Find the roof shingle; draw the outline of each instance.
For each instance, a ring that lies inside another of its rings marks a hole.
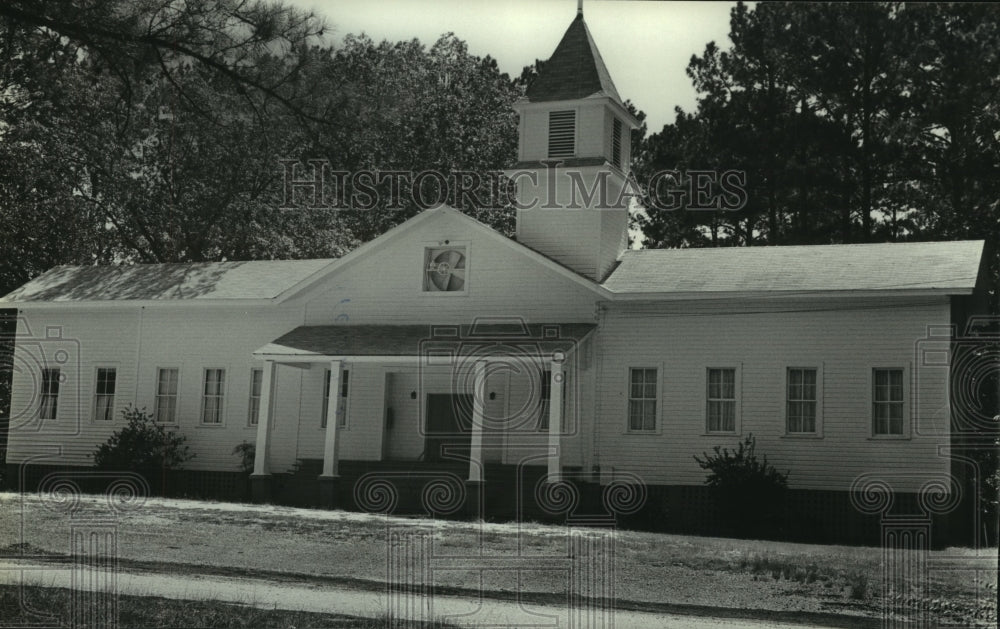
[[[975,288],[984,245],[983,241],[951,241],[807,246],[776,246],[641,250],[625,252],[619,265],[602,285],[616,293],[688,293],[776,291],[905,290],[935,289],[962,292]]]
[[[60,266],[52,269],[2,298],[0,302],[68,302],[129,300],[272,299],[333,262],[332,258],[308,260],[240,261],[200,263],[121,265],[117,266]]]
[[[529,102],[543,102],[580,99],[596,95],[606,95],[621,105],[621,99],[585,22],[582,13],[578,13],[564,35],[550,59],[544,63],[538,77],[527,87],[526,97]]]

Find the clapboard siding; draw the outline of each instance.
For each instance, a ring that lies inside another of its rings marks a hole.
[[[93,320],[72,316],[27,316],[21,311],[15,345],[11,408],[11,419],[7,461],[16,464],[30,459],[38,463],[64,462],[68,464],[89,465],[96,445],[107,439],[121,422],[117,419],[119,411],[136,400],[136,364],[138,317],[137,313],[115,312]],[[93,421],[93,397],[97,367],[116,367],[115,422]],[[41,368],[57,366],[66,380],[61,384],[56,420],[39,420]],[[102,339],[100,346],[89,341],[94,338]]]
[[[615,306],[609,309],[599,330],[602,370],[598,391],[601,472],[630,471],[652,484],[701,484],[706,476],[691,457],[717,445],[732,447],[749,432],[757,437],[758,448],[779,468],[790,470],[789,484],[795,488],[847,490],[856,477],[865,473],[890,473],[894,485],[901,490],[914,491],[933,474],[947,474],[949,460],[937,450],[948,443],[947,369],[919,370],[919,387],[910,386],[910,409],[919,390],[921,415],[909,440],[871,439],[871,369],[876,366],[904,366],[913,377],[916,350],[929,325],[949,323],[949,306],[945,297],[922,303],[883,301],[728,302],[724,300],[662,306]],[[797,438],[784,435],[785,369],[796,366],[820,368],[823,382],[823,438]],[[736,367],[741,385],[741,435],[706,435],[705,381],[707,367]],[[660,400],[659,429],[655,434],[629,434],[626,429],[626,382],[629,367],[659,367]]]
[[[518,210],[518,241],[547,255],[589,277],[603,277],[620,253],[627,226],[627,210],[618,202],[624,183],[620,175],[603,167],[585,167],[558,171],[553,178],[546,172],[539,173],[537,185],[524,176],[519,181],[519,202],[527,208]],[[598,173],[604,171],[603,179],[598,179]],[[570,172],[574,173],[578,180],[571,179]]]
[[[14,372],[12,411],[25,420],[13,423],[8,450],[8,461],[15,463],[26,460],[32,453],[61,448],[54,461],[69,465],[91,465],[93,450],[123,424],[119,413],[130,404],[153,411],[158,367],[179,369],[178,427],[196,457],[185,466],[189,469],[237,470],[238,460],[231,450],[242,441],[255,442],[256,429],[248,426],[250,370],[261,365],[250,356],[255,349],[302,322],[302,308],[227,309],[177,308],[140,308],[126,306],[113,310],[22,311],[15,351],[16,363],[35,367]],[[279,366],[276,381],[276,420],[271,459],[282,466],[294,463],[296,440],[298,411],[300,371]],[[78,348],[79,358],[61,366],[67,379],[60,389],[58,421],[39,423],[37,385],[40,348],[59,344]],[[200,421],[203,380],[205,368],[226,369],[223,425],[206,427]],[[117,370],[114,422],[93,422],[92,418],[95,373],[98,366],[114,366]],[[53,325],[62,327],[63,341],[31,341]]]
[[[385,247],[335,273],[302,299],[306,301],[306,323],[310,325],[338,323],[363,324],[468,324],[481,317],[520,317],[531,323],[556,322],[594,322],[593,292],[490,237],[485,237],[480,230],[464,222],[442,214],[414,226],[390,247]],[[467,290],[461,295],[422,291],[425,247],[442,245],[446,241],[467,247]]]
[[[576,146],[575,157],[610,156],[606,139],[605,112],[607,105],[601,100],[587,104],[559,104],[546,108],[532,108],[523,111],[521,115],[521,128],[519,148],[519,161],[535,161],[548,159],[549,111],[567,111],[571,110],[576,112]]]

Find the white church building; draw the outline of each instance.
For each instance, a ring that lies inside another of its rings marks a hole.
[[[253,495],[260,500],[384,509],[401,508],[416,481],[452,483],[459,499],[436,507],[442,514],[466,507],[484,512],[521,494],[549,509],[558,499],[545,490],[557,485],[595,492],[623,486],[634,492],[618,510],[653,509],[679,521],[705,510],[705,473],[693,458],[717,446],[732,448],[752,433],[759,453],[784,472],[796,501],[818,514],[815,526],[838,526],[871,503],[851,499],[878,489],[918,497],[930,487],[953,488],[948,361],[927,360],[927,347],[945,348],[978,302],[983,241],[655,250],[628,250],[628,208],[566,197],[570,172],[588,184],[602,178],[615,194],[626,182],[634,117],[627,112],[580,13],[520,103],[519,163],[511,168],[539,172],[538,181],[520,177],[520,199],[556,197],[563,209],[518,209],[513,240],[451,207],[430,208],[339,259],[54,268],[1,299],[0,306],[19,311],[6,477],[34,488],[49,473],[91,469],[95,448],[124,425],[121,410],[144,406],[157,420],[185,437],[194,457],[184,465],[185,482],[236,488],[243,478],[235,446],[254,445]],[[389,503],[371,493],[375,481],[392,488]],[[553,159],[561,163],[554,179],[545,175]]]

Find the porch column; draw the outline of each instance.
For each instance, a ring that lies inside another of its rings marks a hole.
[[[339,424],[341,420],[341,386],[343,375],[343,360],[333,360],[330,364],[330,385],[327,412],[327,422],[325,436],[323,467],[320,478],[338,478],[339,455],[338,450]]]
[[[474,366],[474,386],[472,428],[470,451],[470,464],[468,481],[473,482],[482,482],[482,435],[485,412],[486,361],[477,361]]]
[[[562,406],[563,394],[563,357],[561,353],[556,353],[550,363],[551,376],[550,385],[548,431],[548,447],[549,453],[548,458],[547,481],[551,483],[559,482],[561,478],[561,446],[560,441],[563,411]]]
[[[251,476],[251,492],[254,502],[265,502],[270,500],[270,481],[269,452],[271,435],[273,386],[276,364],[273,360],[264,360],[262,370],[261,390],[258,402],[258,422],[255,449],[254,470]]]

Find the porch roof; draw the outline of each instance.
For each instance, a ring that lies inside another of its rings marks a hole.
[[[310,358],[335,357],[372,357],[419,356],[429,351],[434,353],[444,345],[463,343],[480,346],[491,344],[498,345],[507,344],[521,346],[537,342],[544,353],[556,350],[565,351],[584,339],[597,325],[584,323],[538,324],[515,324],[478,323],[471,325],[337,325],[300,326],[256,350],[253,355],[262,358],[269,357],[306,360]]]

